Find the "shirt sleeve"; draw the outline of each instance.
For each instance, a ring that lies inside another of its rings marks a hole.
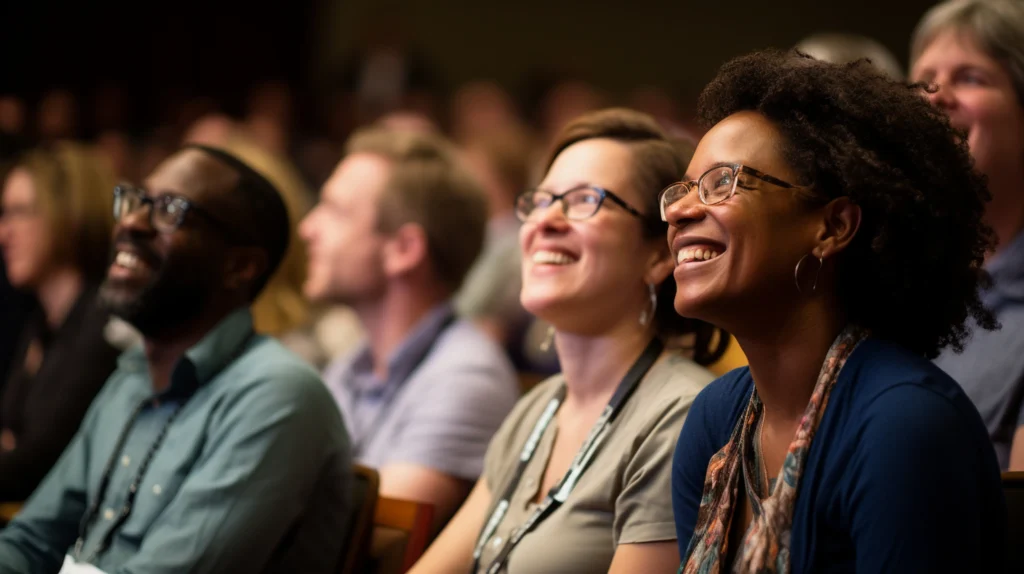
[[[397,463],[413,464],[431,468],[443,473],[474,482],[482,473],[484,456],[489,442],[516,401],[516,384],[511,375],[497,369],[475,368],[470,370],[435,375],[446,379],[435,386],[437,392],[409,413],[398,439],[394,443],[382,465]]]
[[[849,467],[845,496],[856,557],[856,571],[865,573],[988,572],[1002,571],[992,562],[1001,559],[988,551],[1001,541],[985,540],[986,534],[991,535],[994,523],[1005,518],[990,515],[993,508],[991,493],[999,494],[998,469],[993,456],[984,457],[988,444],[979,428],[975,433],[967,419],[948,398],[909,384],[890,389],[874,400],[866,413],[855,453]]]
[[[676,540],[676,536],[672,507],[666,503],[671,492],[672,466],[671,462],[679,430],[683,425],[692,404],[692,395],[688,397],[676,397],[669,402],[659,406],[660,412],[649,425],[638,433],[639,446],[626,466],[622,489],[616,499],[613,529],[616,545]]]
[[[87,498],[87,472],[89,457],[89,447],[85,438],[95,426],[98,408],[119,386],[113,378],[101,392],[90,408],[80,429],[41,484],[27,501],[18,516],[5,528],[0,531],[0,574],[49,574],[58,572],[65,555],[77,539],[79,523],[86,510]]]
[[[268,380],[252,385],[235,398],[210,429],[206,452],[202,453],[172,501],[148,529],[139,551],[115,571],[119,574],[166,574],[182,572],[201,574],[228,572],[261,572],[280,543],[304,511],[319,480],[324,476],[325,466],[333,463],[348,468],[350,462],[347,442],[336,408],[319,382],[268,375]],[[339,502],[339,514],[348,514],[346,503]],[[338,554],[343,533],[338,533]]]

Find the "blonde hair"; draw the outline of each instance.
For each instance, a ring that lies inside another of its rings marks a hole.
[[[390,162],[390,177],[378,203],[378,228],[384,232],[393,232],[406,223],[416,223],[425,230],[432,267],[439,280],[452,292],[457,290],[482,249],[488,214],[486,196],[480,185],[458,158],[454,147],[443,137],[433,134],[370,128],[356,133],[347,144],[347,154],[366,153],[381,156]]]
[[[239,136],[232,136],[222,146],[224,150],[236,156],[262,175],[277,188],[287,209],[291,232],[288,248],[277,269],[251,307],[255,330],[278,337],[308,324],[311,318],[311,309],[301,290],[306,276],[307,256],[304,243],[297,236],[298,223],[311,206],[310,193],[298,172],[287,161]]]
[[[37,205],[45,220],[54,245],[54,261],[74,265],[88,281],[101,281],[109,263],[111,238],[113,226],[113,189],[117,182],[112,169],[105,158],[91,147],[62,140],[47,147],[30,150],[15,162],[11,171],[22,169],[29,173],[35,189]]]

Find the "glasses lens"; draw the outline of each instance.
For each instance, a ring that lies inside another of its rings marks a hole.
[[[184,214],[188,207],[188,203],[180,198],[165,195],[158,198],[154,201],[153,212],[153,224],[156,229],[162,232],[169,232],[173,231],[179,227],[184,217]]]
[[[120,186],[115,188],[114,194],[113,213],[115,221],[119,221],[139,206],[139,193],[133,188],[125,186]]]
[[[704,175],[700,183],[701,188],[700,190],[703,201],[709,205],[715,204],[725,200],[731,195],[735,186],[735,178],[736,174],[734,168],[727,166],[716,168]]]
[[[602,201],[602,194],[596,190],[589,188],[581,188],[569,192],[564,196],[563,201],[565,203],[566,215],[569,219],[578,220],[586,219],[591,217],[596,213],[600,206]]]
[[[664,189],[661,194],[659,204],[661,219],[667,222],[667,209],[684,198],[689,193],[690,187],[688,183],[678,182]]]
[[[538,208],[545,208],[551,204],[552,200],[551,194],[547,192],[538,190],[528,190],[519,195],[517,199],[515,208],[518,219],[525,222],[534,212]]]

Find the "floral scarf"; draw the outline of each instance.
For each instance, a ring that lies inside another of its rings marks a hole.
[[[753,519],[735,556],[732,571],[737,573],[784,574],[790,571],[790,548],[793,513],[799,482],[811,444],[828,402],[829,396],[845,363],[856,347],[868,334],[862,329],[848,325],[838,336],[828,351],[809,402],[787,454],[772,491],[762,500],[762,477],[760,458],[756,455],[758,427],[764,409],[755,389],[727,444],[710,459],[696,525],[687,556],[679,570],[679,574],[718,574],[725,571],[724,564],[729,552],[729,537],[741,472],[753,513]]]

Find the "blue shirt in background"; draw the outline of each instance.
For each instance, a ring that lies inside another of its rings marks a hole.
[[[1000,572],[1005,550],[1006,510],[996,458],[979,414],[957,384],[935,366],[893,344],[870,338],[860,344],[841,371],[809,451],[794,509],[791,548],[792,573],[891,573]],[[696,398],[679,439],[673,462],[673,501],[680,552],[684,559],[694,531],[709,459],[726,444],[754,389],[749,367],[734,370],[711,384]]]
[[[993,286],[982,293],[982,301],[995,315],[1002,327],[997,331],[986,331],[971,324],[971,336],[962,354],[957,354],[948,349],[935,360],[936,364],[959,382],[980,413],[987,428],[1003,470],[1008,468],[1012,440],[1017,429],[1024,425],[1024,233],[1019,233],[1015,239],[989,261],[985,268],[993,278]]]

